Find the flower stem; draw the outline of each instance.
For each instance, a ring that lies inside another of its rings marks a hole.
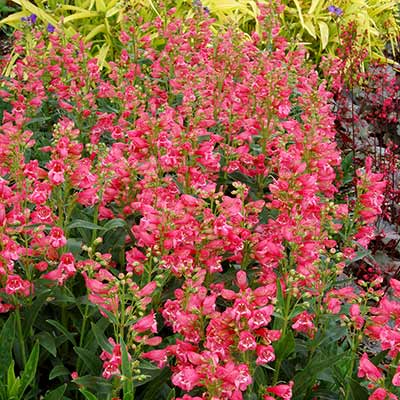
[[[18,304],[15,310],[16,312],[16,319],[17,327],[18,339],[20,347],[22,362],[22,366],[24,369],[26,362],[26,355],[24,338],[22,328],[21,319],[20,308]]]
[[[351,359],[349,371],[347,374],[347,381],[344,400],[348,400],[350,395],[351,389],[351,379],[353,372],[355,364],[356,356],[357,349],[359,344],[356,335],[353,340],[351,352]]]

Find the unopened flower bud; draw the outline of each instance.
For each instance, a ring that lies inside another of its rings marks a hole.
[[[96,246],[102,243],[103,241],[104,240],[100,237],[98,237],[94,240],[93,245],[94,245]]]

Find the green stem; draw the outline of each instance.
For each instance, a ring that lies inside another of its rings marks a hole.
[[[20,308],[18,304],[15,310],[16,312],[17,331],[18,333],[18,339],[20,347],[22,360],[22,367],[24,368],[26,364],[26,355],[24,337],[22,329],[21,319]]]
[[[352,346],[351,357],[350,367],[348,372],[347,375],[347,381],[344,400],[348,400],[350,395],[351,389],[351,377],[352,377],[355,364],[357,348],[358,348],[358,341],[356,337],[356,335],[353,340]]]
[[[83,320],[81,328],[79,346],[82,347],[83,345],[87,321],[87,317],[89,308],[89,304],[87,304],[86,303],[85,308],[83,315]]]
[[[96,224],[98,223],[99,204],[98,202],[94,209],[93,223]],[[92,231],[91,246],[93,246],[93,242],[94,242],[97,236],[97,230],[95,229]]]
[[[291,297],[289,294],[288,296],[285,300],[284,313],[284,318],[283,325],[281,331],[281,338],[284,339],[286,334],[287,326],[288,328],[289,317],[290,305],[291,301]],[[278,381],[279,377],[280,370],[283,359],[279,356],[278,355],[276,362],[275,369],[273,377],[273,385],[276,385]]]

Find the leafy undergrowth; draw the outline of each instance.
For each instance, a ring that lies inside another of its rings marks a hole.
[[[239,33],[213,34],[203,13],[184,23],[170,12],[168,23],[156,19],[157,34],[135,36],[135,32],[153,32],[154,26],[132,26],[120,35],[121,51],[107,73],[102,73],[78,37],[74,41],[36,25],[16,34],[15,54],[19,55],[9,78],[1,80],[0,170],[0,268],[2,327],[0,338],[0,395],[2,399],[169,399],[397,399],[400,383],[400,282],[391,276],[385,291],[382,275],[361,281],[342,271],[362,257],[375,234],[375,223],[385,204],[385,173],[376,173],[369,154],[359,167],[341,169],[350,158],[343,158],[335,140],[337,119],[332,107],[334,97],[346,83],[337,79],[329,92],[315,70],[305,62],[305,50],[291,50],[279,33],[275,17],[282,9],[262,8],[260,21],[268,35],[247,40]]]

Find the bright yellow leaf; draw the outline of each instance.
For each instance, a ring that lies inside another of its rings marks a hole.
[[[110,43],[109,45],[106,41],[101,48],[97,56],[96,55],[98,66],[99,64],[99,66],[101,70],[104,66],[106,61],[106,58],[110,48]]]
[[[306,18],[304,22],[304,26],[308,33],[315,39],[317,38],[317,37],[314,25],[312,20],[311,19],[306,17]]]
[[[4,24],[7,24],[16,28],[20,23],[21,22],[21,18],[25,17],[29,15],[26,11],[22,11],[12,14],[1,20],[0,21],[0,26]]]
[[[55,26],[59,23],[55,20],[52,16],[48,14],[43,10],[31,3],[30,1],[26,0],[12,0],[17,4],[18,4],[24,9],[28,11],[32,14],[34,14],[40,19]]]
[[[104,33],[106,29],[104,24],[102,24],[97,26],[93,29],[85,36],[84,41],[86,42],[90,42],[96,35],[100,33]]]
[[[324,22],[323,21],[319,21],[318,23],[320,31],[321,41],[323,51],[327,46],[329,41],[329,29],[328,25]]]
[[[99,12],[95,11],[84,11],[86,12],[81,12],[70,15],[64,18],[64,23],[69,23],[67,22],[74,21],[80,19],[88,19],[99,16],[100,14]]]
[[[107,9],[107,7],[104,1],[105,0],[96,0],[96,10],[101,12],[105,12]]]
[[[108,10],[107,11],[105,15],[106,18],[110,18],[111,17],[119,12],[120,12],[121,8],[118,6],[114,6],[114,7]]]
[[[312,1],[309,11],[308,9],[308,14],[313,14],[317,7],[320,3],[324,2],[324,0],[312,0]]]

